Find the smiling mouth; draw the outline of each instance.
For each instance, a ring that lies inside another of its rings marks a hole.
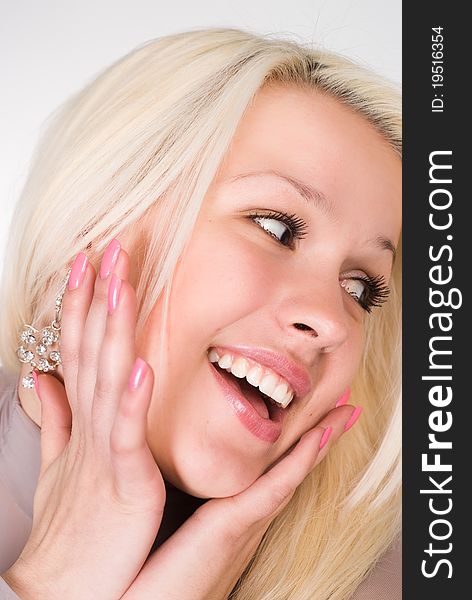
[[[283,412],[287,410],[276,404],[274,400],[249,383],[245,378],[239,378],[235,376],[230,372],[222,368],[216,363],[210,363],[213,368],[238,392],[248,401],[259,415],[264,419],[277,422],[280,422]]]

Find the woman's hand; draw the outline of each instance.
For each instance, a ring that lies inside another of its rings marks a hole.
[[[85,599],[115,600],[121,597],[139,572],[149,553],[161,521],[165,499],[165,487],[159,470],[146,442],[146,420],[153,384],[153,373],[149,366],[135,356],[136,297],[128,281],[129,258],[114,240],[104,254],[99,276],[95,278],[95,272],[82,253],[77,257],[68,284],[76,289],[66,289],[63,300],[61,348],[65,392],[59,381],[46,374],[37,378],[42,408],[41,421],[41,466],[34,502],[32,531],[19,559],[2,577],[23,600]],[[108,313],[115,303],[114,313]]]
[[[297,487],[324,457],[332,443],[355,422],[361,410],[347,404],[333,410],[313,429],[304,434],[296,446],[292,449],[269,470],[257,479],[248,489],[233,497],[212,499],[204,504],[155,552],[149,557],[139,575],[122,600],[152,600],[156,598],[164,600],[226,600],[231,591],[252,557],[269,525],[288,503]]]
[[[94,269],[86,264],[83,282],[75,289],[65,291],[63,303],[61,349],[65,389],[53,376],[40,375],[38,391],[41,401],[41,468],[34,501],[33,525],[31,534],[18,560],[2,577],[23,600],[94,598],[98,600],[136,599],[222,600],[226,598],[247,565],[271,522],[287,504],[298,486],[325,454],[330,446],[341,434],[353,411],[353,406],[342,406],[332,411],[292,449],[245,491],[233,497],[208,500],[158,550],[148,557],[159,528],[165,503],[164,482],[146,441],[146,422],[153,384],[152,369],[138,359],[138,366],[145,367],[145,375],[136,390],[128,389],[129,381],[136,381],[134,336],[136,319],[136,300],[134,291],[128,282],[129,256],[114,243],[105,252],[101,270],[103,277],[111,270],[122,280],[118,303],[112,314],[107,314],[107,306],[116,299],[116,279],[109,273],[106,279],[95,277]],[[69,278],[72,283],[77,279],[77,271]],[[320,450],[320,442],[330,439]]]

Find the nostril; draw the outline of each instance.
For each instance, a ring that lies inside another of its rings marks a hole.
[[[309,330],[314,337],[318,337],[318,336],[317,332],[310,327],[302,323],[294,323],[294,327],[297,329],[302,330],[304,331]]]

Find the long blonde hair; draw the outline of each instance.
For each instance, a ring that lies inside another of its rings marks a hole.
[[[394,151],[401,155],[401,119],[399,94],[391,85],[343,57],[270,36],[264,37],[236,29],[211,28],[187,32],[150,41],[111,66],[86,87],[60,107],[40,140],[10,231],[2,278],[0,360],[9,371],[20,372],[15,352],[22,323],[47,324],[52,320],[55,294],[75,254],[84,249],[95,268],[108,241],[118,236],[138,264],[136,286],[139,309],[137,332],[142,331],[149,313],[162,293],[166,315],[174,268],[188,241],[203,200],[244,113],[257,91],[266,83],[313,87],[327,92],[363,115],[387,139]],[[284,511],[273,522],[231,595],[234,600],[341,600],[350,597],[365,575],[398,534],[400,524],[400,300],[401,253],[399,249],[390,285],[392,292],[388,303],[369,317],[365,356],[352,390],[352,402],[366,407],[360,423],[331,449],[326,458],[300,486]]]

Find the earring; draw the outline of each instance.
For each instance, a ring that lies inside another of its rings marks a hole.
[[[69,268],[55,301],[55,317],[51,324],[39,330],[32,325],[24,324],[19,337],[20,346],[17,349],[16,355],[21,363],[29,363],[32,367],[29,372],[22,380],[23,387],[29,389],[34,388],[33,370],[45,372],[53,371],[61,364],[60,341],[62,301],[71,271]]]

